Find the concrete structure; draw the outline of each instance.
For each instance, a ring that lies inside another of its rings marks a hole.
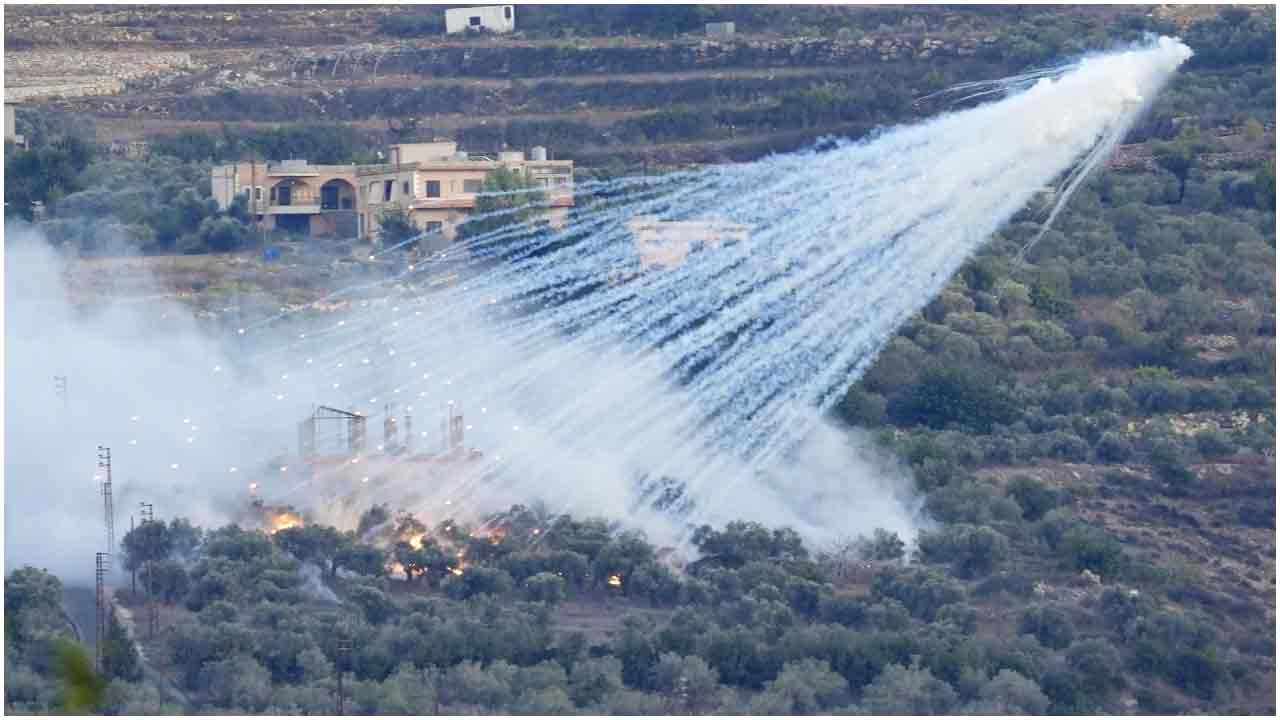
[[[381,218],[385,212],[404,211],[417,227],[432,234],[423,243],[424,249],[439,249],[455,239],[458,225],[476,208],[476,197],[490,174],[504,167],[543,190],[549,203],[548,220],[555,227],[565,223],[573,203],[573,161],[546,160],[546,148],[534,147],[527,158],[520,151],[502,152],[493,157],[460,152],[454,142],[396,144],[388,147],[388,163],[362,166],[311,165],[302,159],[276,163],[241,162],[211,169],[212,195],[224,210],[241,194],[249,197],[249,210],[268,230],[281,229],[317,237],[353,237],[376,241]]]
[[[354,165],[311,165],[305,160],[288,160],[280,163],[246,162],[217,166],[211,169],[212,195],[222,209],[227,208],[240,195],[247,196],[249,213],[268,231],[277,229],[317,237],[354,237],[358,236],[357,215],[358,198],[356,190]]]
[[[648,216],[635,218],[628,223],[628,229],[632,232],[640,258],[641,270],[676,267],[684,262],[691,252],[744,241],[748,238],[749,228],[744,225],[710,221],[662,221]]]
[[[494,33],[508,33],[515,30],[514,5],[501,5],[499,6],[490,6],[448,9],[445,13],[446,34],[451,34],[482,30]]]
[[[4,138],[6,142],[12,142],[21,147],[26,147],[26,142],[24,136],[16,133],[15,103],[4,102]]]
[[[705,34],[709,37],[719,38],[723,39],[733,37],[735,33],[735,22],[711,22],[705,24]]]

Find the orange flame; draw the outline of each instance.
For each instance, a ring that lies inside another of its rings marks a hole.
[[[304,524],[303,519],[295,513],[287,511],[273,511],[268,520],[269,526],[268,533],[272,535],[283,530],[296,527],[302,527]]]

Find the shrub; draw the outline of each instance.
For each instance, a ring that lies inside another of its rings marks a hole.
[[[528,577],[522,584],[522,589],[527,600],[549,604],[557,604],[565,599],[565,580],[554,573],[546,572],[541,572]]]
[[[1024,519],[1035,522],[1060,504],[1060,494],[1042,482],[1033,477],[1026,475],[1017,475],[1008,484],[1007,491],[1017,502],[1022,509]]]
[[[885,398],[878,394],[863,390],[855,386],[849,389],[839,407],[840,414],[849,424],[862,427],[876,427],[882,425],[885,421],[887,404]]]
[[[1201,454],[1208,458],[1221,458],[1229,456],[1237,451],[1229,436],[1217,429],[1207,429],[1196,434],[1195,439],[1197,448]]]
[[[880,597],[898,601],[914,616],[930,621],[934,619],[936,612],[943,606],[957,602],[963,598],[963,592],[958,584],[934,570],[921,568],[885,569],[878,573],[873,584],[873,592]]]
[[[1009,550],[1008,541],[1002,534],[990,528],[967,525],[952,525],[933,532],[921,532],[918,538],[918,553],[924,562],[948,562],[954,565],[957,573],[963,577],[971,577],[987,574],[1007,558]]]
[[[1133,446],[1128,440],[1118,433],[1108,432],[1101,436],[1094,448],[1099,460],[1111,463],[1121,463],[1129,459],[1133,453]]]
[[[1064,649],[1070,645],[1074,637],[1074,628],[1067,613],[1061,608],[1050,605],[1028,608],[1023,614],[1019,626],[1019,632],[1034,635],[1041,645],[1053,649]]]
[[[939,428],[954,424],[989,433],[994,424],[1008,424],[1016,418],[1017,407],[1008,391],[993,378],[977,370],[960,367],[926,369],[917,384],[894,396],[888,407],[889,418],[899,426],[923,425]]]
[[[1058,546],[1058,550],[1064,561],[1071,569],[1079,571],[1087,569],[1104,577],[1114,577],[1121,570],[1124,557],[1121,545],[1104,531],[1077,523],[1066,530]]]

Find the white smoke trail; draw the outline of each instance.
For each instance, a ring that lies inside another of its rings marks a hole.
[[[567,228],[556,231],[527,224],[487,232],[396,278],[343,289],[354,311],[316,320],[281,315],[246,327],[239,359],[252,358],[249,380],[192,332],[182,342],[147,334],[143,317],[83,320],[64,310],[52,313],[6,287],[6,314],[23,341],[10,356],[7,440],[6,539],[36,538],[52,522],[41,510],[51,486],[65,489],[66,531],[93,525],[91,476],[94,444],[126,448],[117,463],[138,477],[138,490],[182,507],[212,498],[228,504],[256,480],[269,500],[281,498],[352,526],[359,509],[383,500],[437,518],[541,500],[553,511],[606,514],[647,530],[656,541],[677,542],[690,524],[745,518],[794,527],[817,542],[883,527],[912,536],[919,512],[906,475],[853,438],[822,424],[822,415],[869,365],[900,323],[938,294],[958,267],[1041,188],[1062,180],[1068,196],[1129,128],[1191,50],[1163,37],[1131,50],[1086,58],[1068,67],[999,85],[1006,98],[855,142],[659,178],[627,179],[579,189],[579,210]],[[454,466],[375,451],[335,468],[263,467],[266,459],[294,445],[292,427],[318,402],[368,413],[370,445],[378,444],[380,411],[388,402],[413,415],[418,452],[441,447],[436,421],[449,401],[466,411],[469,443],[484,450],[483,458]],[[679,267],[643,271],[628,222],[642,217],[736,222],[751,228],[747,241],[692,252]],[[60,423],[48,412],[50,367],[69,368],[76,407],[72,423]],[[31,275],[29,294],[59,308],[52,271]],[[459,270],[456,285],[430,287],[442,264]],[[17,543],[27,557],[55,558],[37,543]],[[655,509],[651,501],[664,490],[669,508]],[[135,329],[133,340],[121,340],[120,323]]]

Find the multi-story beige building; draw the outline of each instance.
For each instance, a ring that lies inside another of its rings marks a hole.
[[[211,177],[213,196],[224,210],[240,195],[248,195],[250,211],[267,230],[280,229],[317,237],[352,237],[377,242],[381,217],[388,211],[404,211],[415,225],[428,233],[426,246],[434,249],[455,239],[458,225],[476,209],[476,198],[486,178],[501,167],[522,176],[546,194],[548,220],[555,226],[563,225],[573,204],[573,161],[547,160],[545,148],[534,147],[527,158],[522,152],[500,152],[496,156],[468,155],[451,142],[395,144],[388,148],[388,163],[373,165],[311,165],[304,160],[289,160],[278,163],[243,162],[213,167]]]

